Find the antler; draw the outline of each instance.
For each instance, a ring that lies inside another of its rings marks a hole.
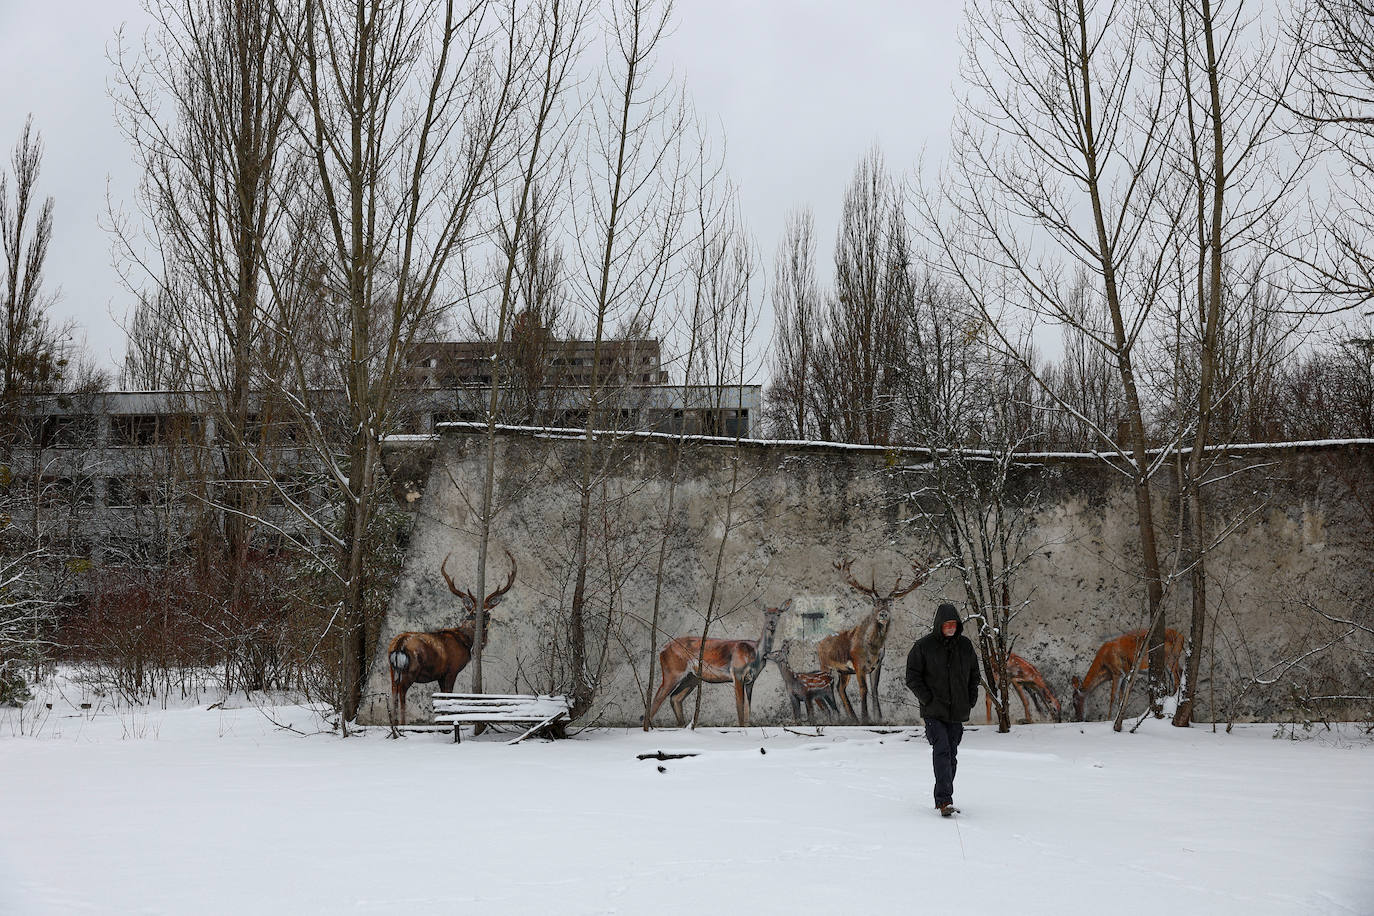
[[[483,606],[490,606],[493,600],[502,596],[511,588],[516,577],[517,568],[516,562],[508,549],[505,549],[505,553],[511,565],[511,569],[507,580],[505,584],[487,596]]]
[[[843,574],[848,585],[863,594],[875,599],[879,598],[875,588],[870,586],[864,586],[855,579],[852,573],[851,568],[853,560],[849,559],[842,562],[837,562],[833,564],[835,568]]]
[[[938,568],[938,564],[934,563],[933,560],[928,560],[923,569],[912,563],[912,568],[916,575],[911,583],[903,589],[900,585],[901,581],[901,575],[898,576],[890,597],[895,599],[904,596],[926,582],[933,571]]]
[[[853,559],[834,563],[835,568],[844,574],[845,580],[851,587],[874,600],[889,600],[899,598],[908,594],[927,581],[931,573],[939,566],[929,561],[923,569],[912,563],[912,569],[915,575],[912,581],[904,588],[901,583],[901,575],[899,574],[891,592],[885,596],[880,594],[876,588],[876,582],[869,586],[863,585],[854,578],[851,569]]]
[[[451,557],[451,551],[444,559],[441,564],[441,574],[446,582],[451,592],[465,601],[468,606],[475,609],[476,602],[474,596],[470,593],[458,588],[446,570],[447,559]]]

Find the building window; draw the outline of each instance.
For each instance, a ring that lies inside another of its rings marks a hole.
[[[115,445],[151,446],[158,442],[158,416],[150,414],[142,415],[125,415],[111,417],[111,442]]]
[[[94,417],[86,415],[74,415],[70,416],[47,416],[42,418],[39,436],[39,443],[41,448],[68,447],[85,447],[94,443],[96,430]]]
[[[150,482],[144,478],[111,477],[106,481],[106,506],[113,508],[129,508],[150,504],[152,501],[153,489]]]

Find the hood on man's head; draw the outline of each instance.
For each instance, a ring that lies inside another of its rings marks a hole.
[[[943,625],[946,621],[955,621],[958,625],[955,636],[962,635],[963,625],[956,607],[950,603],[941,603],[937,609],[933,626],[933,632],[940,633]]]

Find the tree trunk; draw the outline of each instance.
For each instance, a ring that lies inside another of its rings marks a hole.
[[[1227,176],[1222,121],[1223,116],[1211,0],[1201,0],[1201,23],[1205,42],[1209,96],[1209,116],[1212,138],[1212,186],[1210,235],[1206,249],[1209,270],[1206,294],[1199,303],[1202,334],[1198,399],[1198,423],[1192,451],[1189,457],[1187,483],[1191,493],[1193,513],[1192,534],[1196,555],[1191,571],[1192,603],[1189,640],[1179,704],[1173,720],[1174,726],[1185,727],[1192,721],[1201,651],[1204,639],[1207,610],[1206,591],[1206,535],[1205,504],[1201,487],[1205,449],[1209,439],[1212,415],[1222,291],[1223,243],[1222,235]]]

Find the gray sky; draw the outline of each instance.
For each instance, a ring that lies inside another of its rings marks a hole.
[[[745,216],[770,267],[785,212],[805,204],[814,208],[820,258],[827,265],[842,193],[859,158],[876,142],[895,173],[911,169],[923,151],[937,159],[944,153],[952,113],[962,2],[942,0],[678,0],[676,28],[661,63],[685,79],[701,116],[715,121],[726,137],[727,167],[740,188]],[[107,191],[117,206],[129,202],[138,177],[115,123],[108,88],[112,73],[106,54],[121,23],[136,40],[147,22],[136,0],[0,0],[0,144],[6,162],[26,115],[31,112],[47,147],[40,191],[56,197],[55,236],[47,267],[48,289],[61,289],[57,316],[74,318],[85,330],[96,361],[112,366],[122,359],[125,337],[121,326],[130,300],[111,265],[110,242],[104,230]]]

